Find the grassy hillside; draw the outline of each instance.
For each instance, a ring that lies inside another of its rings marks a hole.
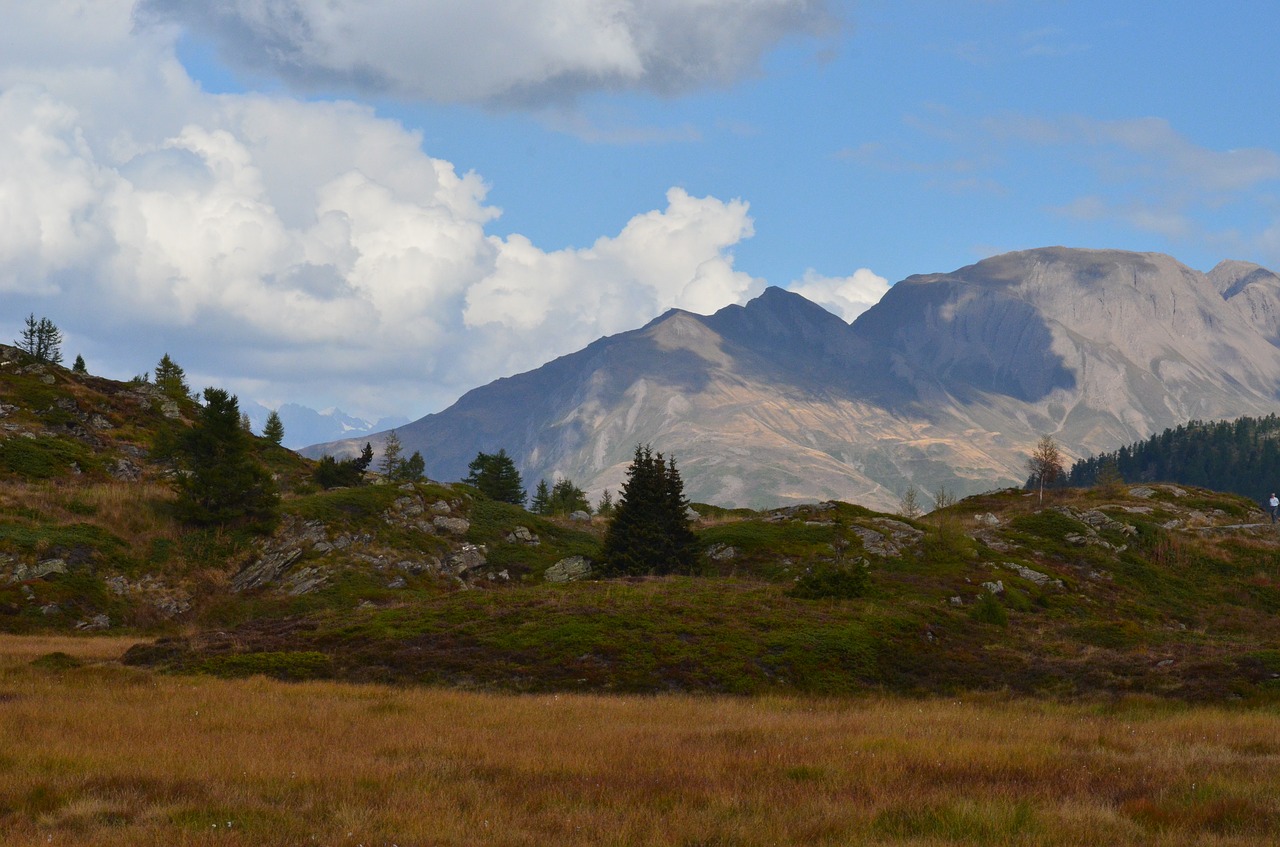
[[[692,573],[676,577],[599,580],[581,574],[599,554],[603,524],[546,519],[484,498],[466,486],[428,482],[318,491],[308,461],[259,439],[253,448],[282,488],[281,520],[270,534],[188,527],[176,520],[167,465],[154,459],[153,446],[191,422],[196,406],[167,400],[153,390],[10,360],[0,372],[0,630],[17,633],[107,630],[147,637],[128,657],[137,664],[220,675],[426,683],[520,691],[811,693],[1011,691],[1057,696],[1137,692],[1199,700],[1273,700],[1280,688],[1280,537],[1251,502],[1238,496],[1170,485],[1065,491],[1045,499],[1014,489],[975,497],[914,521],[839,502],[762,512],[699,507],[700,562]]]

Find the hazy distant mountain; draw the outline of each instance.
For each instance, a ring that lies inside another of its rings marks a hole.
[[[408,418],[400,417],[382,418],[375,422],[351,416],[338,409],[322,412],[296,404],[283,404],[277,411],[285,430],[284,446],[294,449],[317,443],[355,437],[388,430],[408,422]],[[256,402],[243,402],[240,407],[249,416],[254,431],[260,434],[271,409]]]
[[[703,317],[674,309],[641,329],[603,339],[538,369],[473,390],[448,409],[397,429],[406,450],[421,450],[433,478],[459,479],[478,450],[508,449],[531,488],[542,477],[567,476],[592,493],[618,486],[637,442],[677,456],[691,497],[720,504],[760,506],[830,497],[890,508],[913,482],[927,493],[942,485],[959,494],[1022,483],[1029,448],[1042,434],[1053,434],[1072,457],[1115,448],[1188,420],[1267,414],[1280,409],[1280,277],[1258,266],[1228,261],[1205,275],[1160,254],[1047,248],[1001,255],[950,273],[909,277],[851,325],[796,295],[772,287],[754,301]],[[306,450],[353,453],[364,439]]]

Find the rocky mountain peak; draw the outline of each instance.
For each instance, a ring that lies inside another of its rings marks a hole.
[[[611,336],[538,369],[470,392],[455,407],[399,430],[405,449],[423,451],[430,474],[458,479],[476,451],[507,447],[531,486],[540,478],[569,477],[593,495],[617,486],[635,443],[647,443],[680,459],[691,498],[727,505],[769,506],[831,497],[891,509],[909,485],[963,494],[1022,482],[1029,448],[1045,433],[1055,437],[1070,457],[1116,448],[1182,422],[1274,413],[1280,390],[1280,276],[1248,263],[1224,263],[1206,275],[1161,254],[1049,247],[995,256],[948,273],[913,276],[900,282],[851,325],[794,293],[771,287],[744,306],[730,306],[708,317],[672,311],[638,331]]]

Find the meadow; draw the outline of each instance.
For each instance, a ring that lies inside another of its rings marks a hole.
[[[118,664],[131,639],[53,636],[0,636],[0,842],[9,845],[789,845],[1271,845],[1280,840],[1280,715],[1274,708],[1209,706],[1136,698],[1065,702],[986,695],[948,698],[517,695],[428,688],[170,675]]]

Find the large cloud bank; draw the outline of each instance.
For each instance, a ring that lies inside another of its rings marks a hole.
[[[764,53],[786,35],[800,32],[817,33],[833,25],[824,0],[466,0],[370,0],[343,3],[321,0],[141,0],[138,17],[145,21],[176,21],[214,40],[226,58],[244,68],[279,77],[300,88],[345,88],[361,92],[446,102],[481,102],[506,106],[534,106],[571,99],[589,90],[641,90],[670,95],[736,80],[753,70]]]
[[[414,3],[379,0],[347,6],[314,0],[188,3],[149,0],[136,13],[131,0],[20,0],[5,14],[13,48],[0,57],[0,331],[14,332],[27,311],[52,317],[67,334],[67,353],[85,352],[92,371],[117,376],[141,372],[169,351],[199,385],[215,381],[268,404],[292,401],[378,413],[428,411],[470,387],[579,348],[600,335],[629,329],[672,306],[705,312],[758,294],[764,283],[734,268],[732,247],[753,232],[747,204],[669,190],[664,207],[638,214],[620,231],[583,248],[547,252],[517,234],[502,239],[485,231],[500,211],[486,204],[485,181],[423,151],[421,136],[352,102],[308,102],[285,96],[206,94],[191,80],[173,52],[185,26],[205,27],[230,44],[265,52],[277,73],[323,79],[326,73],[437,98],[492,100],[625,84],[670,91],[743,73],[780,31],[804,30],[820,19],[816,4],[789,0],[595,3],[555,0],[517,4],[518,14],[481,13],[486,3]],[[470,76],[470,64],[536,22],[559,21],[578,37],[551,28],[527,33],[537,50],[489,59],[486,73]],[[418,24],[420,61],[402,61],[412,47],[397,21]],[[439,80],[453,57],[456,83]],[[344,32],[343,50],[328,50]],[[655,33],[681,32],[673,42]]]

